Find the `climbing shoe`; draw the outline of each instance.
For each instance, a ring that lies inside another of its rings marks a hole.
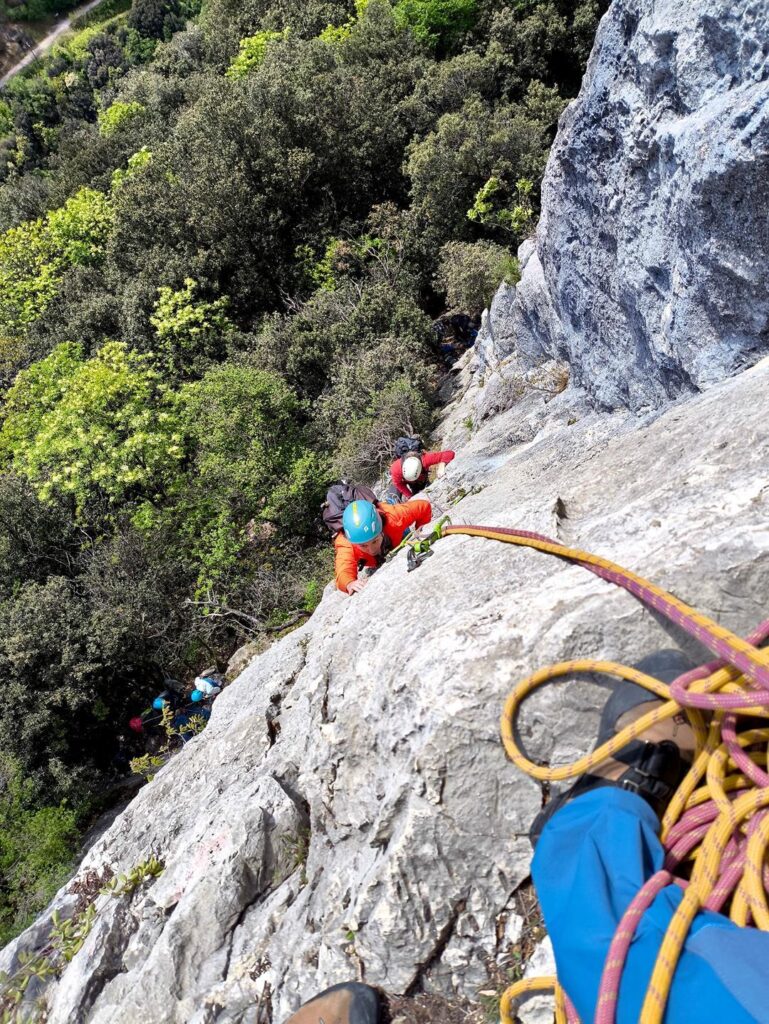
[[[601,762],[564,792],[551,800],[536,817],[529,833],[531,842],[535,846],[546,823],[565,803],[593,789],[605,786],[615,786],[637,794],[647,801],[658,816],[662,815],[693,761],[695,748],[695,735],[686,717],[682,713],[653,724],[611,757]],[[646,689],[629,681],[623,681],[613,692],[602,712],[596,748],[607,742],[620,732],[664,703]],[[695,666],[679,651],[670,649],[657,652],[636,663],[635,668],[668,684]]]
[[[359,983],[349,982],[335,985],[325,990],[305,1004],[287,1020],[285,1024],[382,1024],[382,1017],[379,996],[372,987]]]

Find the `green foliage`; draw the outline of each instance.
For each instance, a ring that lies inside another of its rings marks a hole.
[[[306,449],[299,402],[289,387],[276,375],[249,367],[228,364],[210,370],[201,381],[187,385],[182,392],[183,422],[191,457],[190,470],[180,504],[174,507],[173,517],[200,567],[199,592],[230,586],[244,568],[243,555],[250,545],[245,527],[253,518],[274,521],[294,531],[309,528],[318,495],[317,457]]]
[[[147,110],[143,104],[136,102],[125,102],[115,101],[107,108],[99,112],[98,123],[100,134],[107,138],[119,131],[127,124],[143,116]]]
[[[439,291],[445,294],[448,307],[453,311],[464,312],[477,317],[489,303],[500,283],[505,280],[513,284],[518,265],[508,250],[492,242],[450,242],[442,247],[435,283]]]
[[[96,906],[91,902],[83,912],[63,920],[56,909],[52,915],[52,924],[50,936],[50,941],[63,963],[69,963],[81,948],[90,932],[96,917]]]
[[[150,754],[148,753],[131,759],[130,764],[130,769],[132,773],[142,776],[148,782],[152,781],[156,773],[167,762],[167,756],[163,754]]]
[[[367,8],[369,0],[355,0],[355,15],[339,26],[329,25],[319,34],[319,38],[326,43],[335,46],[341,45],[350,39],[356,27],[364,16]]]
[[[472,29],[477,19],[478,9],[476,0],[398,0],[394,10],[397,23],[410,29],[420,41],[434,47],[440,45],[444,51],[451,49],[460,37]]]
[[[214,360],[223,356],[225,349],[226,334],[234,328],[225,313],[229,301],[225,298],[209,302],[195,297],[199,285],[193,280],[187,277],[182,288],[178,290],[162,286],[158,291],[158,298],[150,321],[155,330],[159,357],[171,374],[200,373]]]
[[[130,12],[128,16],[128,24],[142,36],[153,39],[168,39],[176,31],[183,28],[186,13],[180,0],[133,0]]]
[[[120,189],[124,184],[140,173],[149,166],[152,160],[152,152],[146,147],[142,147],[142,149],[128,157],[127,166],[125,169],[118,168],[112,173],[111,180],[111,184],[113,192]]]
[[[226,73],[228,78],[239,79],[248,75],[263,63],[269,44],[278,40],[287,38],[289,33],[288,28],[282,32],[268,31],[262,31],[241,40],[238,54],[232,61]]]
[[[102,24],[129,10],[131,6],[131,0],[103,0],[96,8],[85,14],[72,19],[72,28],[79,29],[93,25]]]
[[[10,134],[13,129],[13,111],[9,104],[0,99],[0,137]]]
[[[395,440],[400,436],[426,432],[431,424],[429,405],[419,385],[405,375],[391,381],[378,393],[369,393],[370,404],[349,425],[339,441],[335,461],[335,469],[339,475],[373,482],[390,464]]]
[[[0,102],[0,608],[0,743],[36,787],[35,810],[79,805],[86,794],[105,787],[116,746],[124,746],[121,764],[138,752],[120,733],[159,688],[158,665],[187,680],[214,657],[224,663],[239,643],[314,608],[331,569],[331,547],[317,543],[314,520],[329,474],[340,471],[372,479],[389,460],[394,436],[430,428],[439,371],[430,324],[444,290],[450,306],[477,311],[500,281],[518,274],[508,246],[531,230],[548,149],[566,98],[576,94],[603,0],[360,0],[207,0],[196,24],[200,0],[133,0],[108,0],[43,60],[7,84]]]
[[[117,897],[124,895],[131,895],[147,880],[159,877],[165,869],[165,863],[153,854],[145,860],[135,865],[129,872],[111,878],[102,889],[102,893]]]
[[[496,177],[491,177],[476,194],[475,200],[467,215],[469,219],[487,226],[498,226],[510,232],[518,239],[527,237],[534,231],[534,211],[531,199],[533,182],[524,178],[516,180],[512,208],[500,208],[497,204],[507,190],[506,184]]]
[[[278,844],[280,848],[280,861],[275,869],[273,883],[277,884],[297,869],[301,870],[300,879],[302,886],[307,884],[306,864],[309,853],[311,834],[309,827],[299,827],[295,833],[286,833],[278,837]]]
[[[58,44],[57,55],[65,55],[74,61],[85,61],[90,55],[89,47],[91,42],[99,36],[100,28],[94,25],[89,25],[81,29],[73,35],[65,38],[62,43]]]
[[[33,781],[25,775],[20,764],[5,753],[0,759],[0,894],[0,942],[4,943],[20,931],[51,897],[64,880],[71,866],[78,834],[76,812],[65,806],[39,806]]]
[[[152,499],[173,483],[184,455],[176,400],[147,356],[130,351],[124,344],[111,342],[86,361],[79,346],[62,344],[50,356],[19,374],[7,397],[0,437],[0,462],[32,482],[43,502],[61,496],[73,502],[76,521],[86,523],[110,516],[119,510]]]
[[[76,6],[80,0],[25,0],[20,4],[0,3],[0,15],[15,21],[38,21],[49,17],[53,14],[60,15]]]
[[[56,293],[64,273],[70,267],[85,266],[99,262],[103,256],[105,243],[112,223],[112,212],[109,200],[103,193],[90,189],[82,189],[60,208],[37,220],[24,223],[0,236],[0,326],[9,331],[22,329],[41,315]]]
[[[533,84],[520,103],[500,103],[492,110],[480,96],[468,97],[459,111],[445,114],[439,119],[436,129],[412,147],[407,167],[412,183],[412,197],[417,211],[426,224],[429,237],[439,246],[452,239],[461,240],[468,237],[467,213],[475,201],[479,191],[491,179],[502,181],[525,179],[538,182],[544,170],[550,143],[563,103],[557,91]],[[481,203],[491,202],[490,196],[482,197]]]
[[[310,613],[314,612],[321,600],[323,589],[323,583],[317,579],[313,578],[308,581],[305,588],[303,603],[303,609]]]

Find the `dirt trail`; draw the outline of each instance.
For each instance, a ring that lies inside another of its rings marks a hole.
[[[62,34],[70,28],[73,20],[88,13],[100,4],[103,0],[90,0],[88,2],[75,9],[68,15],[55,24],[51,32],[47,35],[37,44],[16,64],[0,78],[0,89],[13,77],[35,60],[43,56],[53,45]]]

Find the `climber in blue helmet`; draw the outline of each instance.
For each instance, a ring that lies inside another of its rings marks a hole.
[[[173,711],[177,709],[183,701],[180,696],[175,690],[168,688],[161,692],[152,702],[152,709],[162,712],[163,708],[166,707]]]
[[[350,595],[361,591],[368,581],[357,578],[360,564],[370,568],[376,568],[381,565],[386,553],[400,543],[406,530],[410,527],[420,527],[430,522],[432,512],[430,503],[423,499],[414,499],[398,505],[375,504],[365,500],[353,500],[344,510],[342,521],[342,530],[335,538],[335,574],[338,589]]]

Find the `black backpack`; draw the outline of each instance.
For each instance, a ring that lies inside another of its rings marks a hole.
[[[342,520],[344,511],[348,505],[357,500],[364,500],[376,504],[378,499],[372,490],[364,485],[351,484],[349,481],[343,480],[330,487],[326,495],[326,499],[321,507],[323,522],[334,536],[342,531]]]
[[[394,448],[395,459],[402,459],[407,455],[413,453],[421,455],[424,450],[424,445],[419,437],[401,437],[396,440]]]

